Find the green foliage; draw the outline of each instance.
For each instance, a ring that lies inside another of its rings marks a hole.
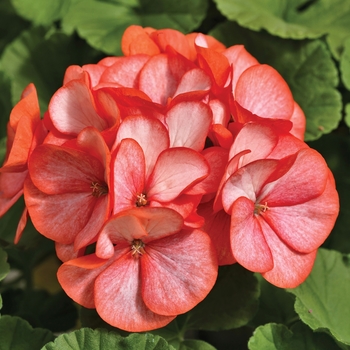
[[[185,32],[189,32],[197,27],[205,17],[207,5],[207,0],[196,0],[189,2],[185,0],[168,0],[160,1],[142,0],[138,3],[121,1],[105,2],[93,0],[78,0],[72,4],[63,20],[63,29],[70,34],[75,29],[82,38],[86,39],[91,46],[108,54],[121,55],[120,43],[121,37],[125,29],[130,25],[137,25],[148,26],[156,28],[171,28]]]
[[[349,2],[342,0],[313,0],[309,1],[303,0],[294,0],[290,1],[278,0],[250,0],[246,1],[236,0],[215,0],[221,13],[231,20],[236,21],[242,26],[257,31],[263,29],[267,30],[270,34],[285,38],[297,39],[314,38],[327,34],[327,40],[334,55],[338,58],[343,48],[343,42],[346,37],[350,35],[350,11]]]
[[[318,40],[310,41],[306,40],[302,41],[284,40],[270,35],[264,32],[257,33],[240,27],[232,22],[225,22],[217,27],[210,33],[229,46],[236,44],[243,44],[250,53],[259,60],[260,63],[266,63],[272,66],[282,75],[289,85],[296,101],[301,107],[306,115],[307,121],[305,140],[313,140],[321,137],[323,133],[328,133],[337,127],[341,119],[341,112],[342,106],[340,93],[336,89],[338,82],[338,75],[337,70],[324,43]],[[231,34],[229,37],[227,33]]]
[[[125,338],[113,332],[109,332],[102,329],[94,330],[87,328],[83,328],[79,330],[68,334],[62,334],[53,342],[46,345],[42,350],[59,350],[63,349],[68,350],[81,350],[85,349],[104,350],[116,349],[117,350],[130,350],[134,349],[147,350],[169,350],[174,349],[168,345],[166,341],[158,336],[154,336],[151,334],[132,334]]]
[[[0,318],[0,350],[39,350],[47,343],[53,340],[54,338],[53,334],[49,331],[44,329],[37,328],[33,329],[28,323],[28,322],[18,317],[13,317],[5,315]]]
[[[349,309],[350,299],[350,256],[341,254],[335,251],[320,249],[312,272],[304,283],[298,287],[288,290],[296,296],[295,309],[302,321],[308,325],[312,330],[326,330],[338,341],[345,344],[350,345],[350,335],[349,331],[350,317]]]
[[[318,350],[326,350],[339,349],[336,345],[326,334],[318,333],[314,333],[306,326],[300,323],[296,324],[289,330],[285,325],[271,323],[258,327],[254,333],[253,337],[249,340],[248,347],[251,350],[307,350],[311,349]]]
[[[344,46],[344,50],[341,56],[340,61],[340,69],[342,80],[345,86],[349,91],[350,89],[350,37],[345,41]]]

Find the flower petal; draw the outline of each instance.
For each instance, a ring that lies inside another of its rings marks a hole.
[[[192,308],[205,298],[215,283],[217,275],[217,260],[215,251],[208,236],[205,232],[198,230],[184,231],[168,237],[151,242],[146,247],[146,253],[140,259],[141,265],[142,287],[142,296],[145,303],[150,309],[159,314],[166,315],[182,314]]]
[[[95,283],[95,299],[96,309],[101,318],[112,326],[131,332],[141,332],[163,327],[174,319],[176,316],[164,316],[153,313],[145,304],[142,299],[141,292],[141,284],[144,280],[140,278],[140,269],[139,260],[132,257],[130,253],[121,257],[98,276]]]

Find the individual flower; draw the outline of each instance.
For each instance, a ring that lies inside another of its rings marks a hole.
[[[33,223],[37,230],[45,236],[61,244],[74,244],[75,250],[85,247],[95,240],[100,229],[110,214],[109,173],[110,153],[101,135],[95,128],[90,127],[84,129],[75,140],[63,146],[45,144],[38,147],[34,150],[30,158],[28,167],[30,177],[26,179],[24,191],[26,204]]]
[[[339,208],[338,196],[336,191],[331,173],[322,157],[314,150],[307,148],[281,159],[264,159],[253,161],[235,171],[224,184],[222,191],[222,201],[224,209],[231,217],[230,240],[233,257],[243,266],[252,271],[262,273],[263,277],[275,285],[284,288],[292,288],[302,283],[311,271],[316,255],[317,248],[324,242],[333,227]]]
[[[114,216],[103,226],[96,245],[96,252],[64,263],[58,270],[58,279],[66,293],[75,301],[88,308],[95,308],[100,316],[108,323],[115,327],[134,332],[145,331],[165,326],[178,315],[187,312],[205,298],[215,283],[217,275],[217,260],[215,251],[207,234],[200,230],[182,230],[183,218],[176,212],[167,208],[152,208],[147,207],[140,209],[133,209],[122,212]]]

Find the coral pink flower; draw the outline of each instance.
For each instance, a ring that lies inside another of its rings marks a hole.
[[[37,145],[42,142],[47,132],[44,128],[40,118],[40,112],[36,90],[33,84],[29,84],[23,92],[20,100],[16,106],[12,110],[7,128],[7,150],[4,163],[0,170],[0,216],[4,215],[23,193],[23,185],[28,172],[27,165],[28,158]],[[25,208],[16,232],[15,242],[18,243],[27,220],[27,212]]]
[[[139,116],[126,118],[121,125],[117,135],[116,148],[112,160],[112,178],[114,198],[113,213],[136,207],[155,206],[163,206],[177,208],[184,218],[192,214],[195,209],[195,205],[189,205],[187,196],[180,196],[191,190],[191,196],[204,194],[202,189],[194,190],[194,185],[209,175],[209,167],[207,162],[201,154],[190,148],[184,147],[169,147],[170,140],[167,130],[160,121]],[[193,197],[194,203],[198,200]],[[185,135],[183,140],[188,140]],[[176,138],[172,141],[176,144]]]
[[[215,251],[207,234],[200,230],[182,230],[183,218],[176,212],[167,208],[144,208],[125,211],[111,218],[104,226],[99,236],[96,247],[96,253],[65,262],[58,270],[58,278],[63,288],[72,299],[86,307],[95,309],[104,320],[115,327],[134,332],[145,331],[165,326],[178,315],[188,311],[204,299],[214,285],[217,275],[217,261]]]
[[[41,145],[34,150],[29,161],[29,170],[30,178],[26,179],[24,192],[26,205],[34,225],[41,234],[57,242],[64,244],[70,244],[74,242],[75,250],[85,247],[93,241],[109,215],[109,170],[110,156],[109,151],[100,133],[95,129],[91,127],[83,130],[69,146]]]
[[[325,240],[333,227],[339,208],[338,197],[331,174],[324,160],[316,151],[306,148],[299,151],[295,154],[278,160],[274,159],[265,159],[254,161],[242,167],[231,175],[224,185],[222,191],[222,200],[225,211],[231,215],[230,239],[233,256],[238,262],[249,270],[262,273],[267,280],[280,287],[292,288],[303,282],[310,272],[316,255],[316,250]]]

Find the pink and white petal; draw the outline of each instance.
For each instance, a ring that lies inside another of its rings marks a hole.
[[[133,56],[122,57],[112,65],[105,69],[104,73],[102,74],[99,83],[107,83],[111,82],[113,83],[117,83],[124,87],[137,88],[138,86],[138,80],[139,74],[141,70],[149,59],[151,59],[149,55],[142,54],[132,55]]]
[[[272,151],[276,145],[278,141],[278,134],[269,126],[256,123],[249,123],[245,124],[236,137],[232,146],[231,147],[229,155],[229,159],[231,159],[236,155],[241,152],[246,150],[250,150],[251,152],[243,156],[242,157],[239,162],[239,168],[255,160],[261,159],[265,159]]]
[[[114,161],[112,163],[112,178],[114,198],[113,211],[114,214],[127,209],[134,208],[137,204],[137,196],[144,193],[145,181],[145,160],[142,148],[140,146],[134,139],[123,139],[121,142],[116,154]]]
[[[86,84],[81,80],[72,80],[64,86],[59,89],[53,96],[49,105],[49,111],[53,125],[59,131],[66,134],[78,134],[83,129],[88,126],[93,126],[101,131],[108,127],[107,122],[104,120],[96,113],[92,95]]]
[[[24,196],[26,205],[34,226],[44,236],[55,241],[65,244],[69,244],[73,242],[79,231],[83,229],[91,216],[94,207],[95,197],[86,193],[68,193],[53,195],[48,195],[37,189],[29,178],[27,178],[24,185]]]
[[[173,97],[176,91],[179,82],[174,75],[173,70],[177,68],[173,67],[170,67],[169,61],[167,55],[163,54],[158,55],[154,56],[147,62],[143,68],[140,73],[139,80],[139,89],[145,93],[150,97],[153,102],[158,103],[162,105],[166,105],[169,97]]]
[[[204,147],[205,141],[209,131],[210,126],[212,122],[212,113],[210,108],[204,103],[197,101],[191,102],[181,102],[172,107],[167,113],[166,120],[168,127],[170,139],[170,147],[186,147],[191,148],[197,151],[202,151]]]
[[[299,105],[295,102],[294,103],[294,108],[292,116],[290,120],[293,123],[293,127],[290,132],[296,137],[301,140],[304,140],[304,136],[306,128],[306,120],[304,112],[302,110]]]
[[[284,243],[273,231],[268,224],[261,220],[260,222],[264,235],[273,257],[273,268],[262,274],[265,279],[276,286],[282,288],[295,288],[304,281],[311,272],[317,252],[316,250],[307,254],[303,254],[295,251]]]
[[[154,200],[162,202],[168,202],[174,199],[187,189],[190,186],[195,184],[206,177],[209,173],[209,165],[203,156],[194,150],[187,148],[170,148],[161,153],[158,158],[157,162],[146,186],[146,193],[149,200]]]
[[[279,164],[278,160],[257,160],[239,169],[227,180],[222,189],[222,204],[227,213],[231,212],[231,207],[236,200],[240,197],[245,197],[250,199],[255,204],[257,193],[259,193],[267,181],[276,170]]]
[[[321,246],[330,233],[333,227],[339,211],[339,198],[332,179],[327,182],[325,190],[320,196],[306,202],[294,206],[274,207],[263,213],[263,217],[273,230],[288,246],[297,251],[303,253],[309,253]]]
[[[209,91],[211,86],[211,79],[202,69],[198,68],[194,68],[186,72],[182,77],[176,90],[173,97],[175,97],[181,94],[197,91]]]
[[[287,84],[280,74],[273,68],[267,65],[255,65],[245,70],[238,79],[235,91],[235,98],[240,105],[254,114],[264,118],[269,118],[286,119],[290,120],[294,109],[294,100],[291,92]]]
[[[126,254],[125,249],[118,252],[114,258],[109,260],[100,259],[94,254],[84,256],[68,261],[61,265],[57,272],[57,277],[60,284],[67,295],[79,304],[87,308],[95,308],[94,298],[95,298],[94,286],[96,278],[117,258],[121,255]]]
[[[231,217],[230,240],[233,255],[237,262],[247,269],[254,272],[265,272],[270,270],[273,268],[274,264],[270,248],[264,236],[264,232],[261,226],[261,221],[259,217],[255,216],[254,211],[254,203],[245,197],[240,197],[233,203]]]
[[[117,134],[115,146],[118,146],[122,139],[129,138],[134,139],[141,147],[144,153],[146,164],[146,179],[152,171],[158,157],[161,152],[169,147],[169,135],[165,126],[158,120],[139,115],[137,116],[131,116],[124,119],[120,126]]]
[[[151,242],[145,246],[146,253],[140,259],[141,266],[142,286],[142,297],[145,303],[152,311],[162,315],[172,315],[181,314],[191,309],[204,299],[212,288],[216,280],[218,268],[216,253],[208,235],[204,232],[199,230],[183,231],[171,236]]]
[[[233,93],[236,87],[237,81],[243,72],[248,68],[255,65],[258,65],[259,63],[251,54],[247,52],[243,45],[235,45],[226,49],[222,54],[226,56],[229,62],[233,66],[232,89]]]
[[[267,202],[269,207],[274,207],[289,206],[303,203],[319,196],[323,193],[327,182],[329,170],[325,161],[318,152],[310,148],[300,150],[295,156],[296,157],[294,162],[288,171],[280,178],[266,185],[261,193],[259,193],[259,202]],[[281,163],[287,160],[287,158],[280,160]]]
[[[222,101],[218,99],[211,99],[209,102],[210,109],[211,107],[213,117],[212,124],[218,124],[224,126],[225,128],[227,127],[230,120],[231,115],[229,109],[229,107]]]
[[[309,148],[309,147],[306,143],[299,139],[289,133],[287,134],[283,134],[279,135],[278,141],[275,147],[272,152],[268,155],[268,158],[273,159],[280,159],[288,156],[292,154],[294,154],[300,150],[305,148]]]
[[[92,193],[91,186],[92,182],[104,182],[105,171],[103,165],[94,157],[85,152],[69,148],[52,145],[43,145],[36,148],[31,155],[28,165],[30,175],[33,182],[41,191],[50,194],[54,194],[80,192]]]
[[[128,254],[121,257],[98,276],[95,283],[95,301],[96,309],[101,318],[109,324],[115,327],[131,332],[141,332],[163,327],[174,319],[176,316],[165,316],[159,315],[151,311],[145,304],[142,298],[141,291],[141,284],[144,280],[140,278],[140,264],[139,259],[133,258]]]
[[[230,237],[230,226],[231,216],[227,214],[224,210],[220,210],[217,212],[213,212],[213,201],[209,201],[209,202],[198,205],[197,213],[205,218],[205,222],[202,228],[209,235],[216,250],[218,258],[218,262],[219,266],[226,265],[230,265],[236,262],[233,256],[231,248]]]
[[[88,221],[84,227],[77,235],[75,239],[74,245],[76,250],[81,249],[95,241],[98,234],[103,225],[107,221],[109,214],[109,196],[102,196],[97,199],[90,217]]]
[[[106,67],[103,66],[98,64],[88,64],[82,66],[82,69],[88,73],[90,78],[91,83],[91,87],[92,87],[96,86],[99,82],[100,78],[104,71],[105,71]]]

